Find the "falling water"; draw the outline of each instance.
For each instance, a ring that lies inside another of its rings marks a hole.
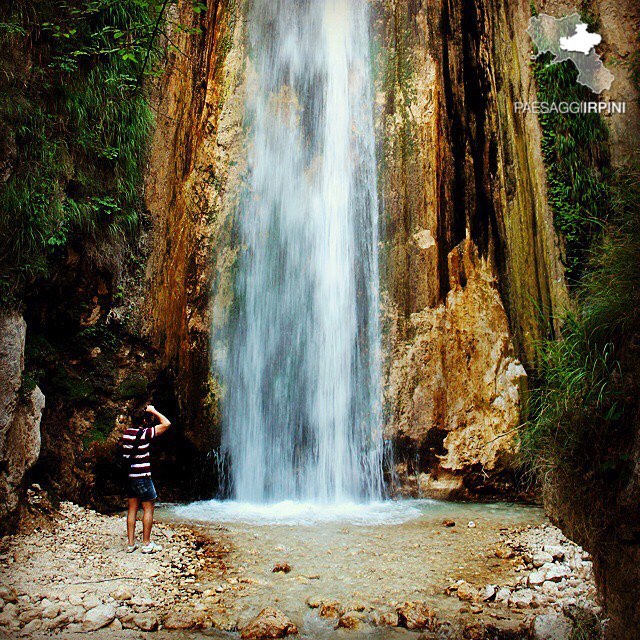
[[[228,328],[229,345],[221,370],[225,386],[223,452],[231,459],[230,494],[241,501],[268,502],[290,499],[335,502],[376,498],[382,496],[382,458],[377,207],[368,8],[366,0],[252,0],[248,6],[249,80],[246,102],[250,146],[248,184],[237,214],[241,250],[236,278],[235,304]]]

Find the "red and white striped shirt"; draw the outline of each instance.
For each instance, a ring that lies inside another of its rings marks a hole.
[[[150,440],[156,436],[156,427],[151,427],[143,428],[143,432],[140,438],[134,461],[131,465],[129,473],[129,478],[136,478],[140,477],[151,476],[150,453]],[[126,453],[133,449],[138,431],[134,426],[125,430],[122,436],[123,457],[128,461],[132,453]]]

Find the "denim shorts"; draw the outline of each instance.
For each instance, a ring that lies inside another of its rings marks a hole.
[[[144,477],[129,478],[129,488],[128,497],[133,498],[137,498],[143,501],[153,501],[158,497],[152,480],[150,476],[142,476]]]

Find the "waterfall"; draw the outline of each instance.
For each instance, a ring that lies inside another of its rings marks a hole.
[[[227,351],[219,366],[225,392],[223,403],[223,452],[231,462],[229,494],[241,501],[268,502],[290,499],[329,502],[378,498],[383,492],[378,249],[378,219],[373,122],[373,94],[370,64],[370,25],[367,0],[253,0],[248,3],[247,25],[249,50],[246,105],[249,142],[247,183],[237,213],[238,237],[241,250],[235,278],[235,300],[226,331]]]

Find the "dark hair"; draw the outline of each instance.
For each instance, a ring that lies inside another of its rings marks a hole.
[[[153,415],[145,410],[146,409],[146,405],[140,408],[139,408],[133,412],[132,417],[132,426],[136,428],[143,428],[153,426],[155,419]]]

